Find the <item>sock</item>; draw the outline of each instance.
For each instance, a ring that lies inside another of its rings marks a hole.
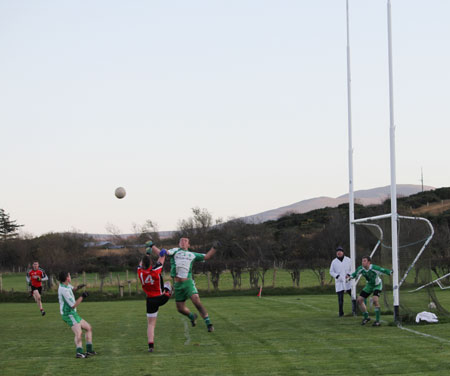
[[[380,309],[379,307],[375,307],[376,322],[377,321],[381,320],[380,319]]]
[[[191,321],[193,321],[195,318],[194,314],[191,312],[190,312],[188,316]]]
[[[149,350],[150,348],[154,348],[154,343],[148,343]]]
[[[363,315],[364,319],[366,319],[370,316],[369,315],[367,311],[362,313],[364,314]]]
[[[92,343],[86,343],[86,351],[89,352],[93,352],[93,347]]]
[[[207,326],[211,324],[209,316],[206,316],[204,319],[205,323]]]
[[[83,348],[81,347],[77,347],[76,349],[76,353],[78,353],[82,354],[83,352]]]

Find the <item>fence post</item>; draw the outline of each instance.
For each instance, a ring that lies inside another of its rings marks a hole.
[[[274,267],[273,272],[273,276],[272,287],[275,288],[276,282],[276,277],[277,271],[275,263],[275,262],[274,260],[273,269]]]
[[[97,279],[98,275],[96,272],[95,275],[94,286],[96,289],[97,285]]]
[[[83,290],[85,293],[86,289],[86,274],[84,270],[83,273],[83,284],[85,284],[85,286]]]
[[[112,271],[111,273],[110,271],[110,283],[112,286],[113,282]]]
[[[117,279],[118,283],[119,293],[120,297],[123,297],[123,294],[124,286],[120,284],[120,277],[118,273],[117,275]]]
[[[130,297],[131,295],[131,281],[130,280],[126,281],[128,282],[128,291]]]

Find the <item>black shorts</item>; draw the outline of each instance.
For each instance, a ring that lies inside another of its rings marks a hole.
[[[367,292],[363,290],[362,292],[361,290],[360,296],[364,298],[365,299],[370,296],[370,293]],[[373,296],[375,296],[379,297],[381,293],[381,290],[374,290],[373,292]]]
[[[166,304],[170,297],[164,294],[154,297],[147,297],[146,303],[147,309],[147,314],[152,314],[158,312],[159,307],[165,304]]]
[[[31,286],[31,293],[32,293],[36,290],[38,291],[41,296],[42,294],[42,285],[41,287],[37,287]]]

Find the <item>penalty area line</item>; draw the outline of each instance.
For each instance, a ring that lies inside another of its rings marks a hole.
[[[398,328],[414,334],[437,340],[441,342],[448,343],[450,343],[450,340],[445,339],[437,336],[435,336],[421,332],[411,329],[403,327],[401,324],[398,324],[397,326]]]

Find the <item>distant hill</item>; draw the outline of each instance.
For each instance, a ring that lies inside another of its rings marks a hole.
[[[290,205],[266,211],[253,215],[240,218],[249,223],[261,223],[270,220],[275,220],[287,213],[305,213],[310,211],[327,207],[336,207],[344,203],[348,203],[348,193],[335,198],[323,196],[300,201]],[[380,204],[390,197],[390,186],[386,186],[365,190],[359,190],[354,192],[355,202],[364,206]],[[406,197],[418,193],[422,191],[422,185],[397,184],[397,197]],[[423,186],[424,191],[435,189],[434,187],[428,186]]]

